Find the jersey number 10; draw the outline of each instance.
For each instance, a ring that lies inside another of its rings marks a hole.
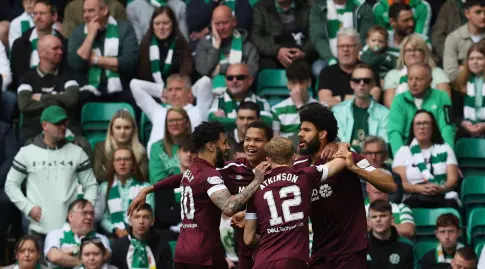
[[[195,219],[194,218],[195,208],[193,194],[192,188],[189,186],[182,186],[181,199],[181,218],[183,221],[184,217],[191,220]]]
[[[303,212],[291,213],[290,211],[290,207],[298,206],[302,203],[301,197],[301,193],[300,189],[297,185],[294,185],[281,188],[279,192],[280,199],[286,198],[289,194],[293,194],[294,198],[285,200],[281,204],[283,214],[284,222],[288,222],[298,220],[305,218]],[[283,219],[278,214],[272,190],[270,190],[264,193],[263,198],[267,201],[271,216],[271,218],[269,221],[271,226],[279,225],[283,223]]]

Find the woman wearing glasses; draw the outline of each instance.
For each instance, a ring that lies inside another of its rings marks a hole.
[[[432,57],[431,52],[427,44],[419,35],[414,34],[407,37],[402,41],[401,46],[400,54],[396,64],[396,69],[389,71],[385,77],[383,89],[384,89],[384,105],[390,108],[395,95],[408,91],[407,76],[408,68],[412,65],[418,63],[426,63],[432,67],[432,82],[431,87],[437,89],[447,92],[451,99],[451,92],[450,81],[445,72],[441,68],[437,67]]]
[[[433,115],[429,112],[424,110],[418,110],[413,119],[407,146],[402,146],[397,152],[394,158],[393,165],[393,171],[399,174],[402,180],[405,195],[403,201],[411,207],[435,208],[438,207],[458,207],[459,202],[457,193],[453,191],[457,184],[458,178],[457,165],[457,161],[454,153],[450,146],[444,142],[435,119]]]
[[[85,239],[81,240],[80,251],[80,256],[82,264],[75,269],[117,269],[117,267],[110,265],[105,262],[103,258],[107,251],[100,238],[91,238],[89,239]]]
[[[128,235],[127,229],[129,222],[126,215],[129,204],[144,187],[151,186],[143,178],[140,171],[134,154],[132,150],[128,148],[121,147],[113,151],[111,158],[112,161],[108,167],[107,176],[108,181],[101,184],[98,190],[98,199],[96,211],[99,216],[101,212],[104,212],[101,222],[101,226],[106,232],[111,233],[117,238]],[[147,198],[147,203],[154,207],[154,201],[153,194]]]
[[[114,151],[120,147],[126,147],[131,149],[134,154],[137,166],[139,167],[141,174],[140,180],[148,179],[148,162],[145,149],[138,139],[138,129],[135,121],[132,115],[126,110],[118,110],[113,116],[109,124],[108,130],[105,141],[97,143],[95,147],[93,161],[93,170],[98,182],[103,182],[107,180],[107,169],[110,164],[110,157]]]
[[[16,263],[9,266],[4,267],[4,269],[48,269],[45,266],[40,264],[41,252],[41,247],[36,237],[30,235],[26,235],[19,239],[16,243],[14,248]]]

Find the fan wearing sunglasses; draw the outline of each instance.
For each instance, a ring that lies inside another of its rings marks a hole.
[[[386,107],[374,100],[371,94],[371,90],[375,86],[374,73],[372,69],[367,64],[358,64],[351,73],[350,82],[350,86],[355,94],[352,98],[334,106],[332,109],[337,120],[339,131],[339,137],[341,141],[350,143],[353,148],[360,153],[363,143],[366,137],[370,135],[381,137],[387,142],[387,126],[389,111]]]

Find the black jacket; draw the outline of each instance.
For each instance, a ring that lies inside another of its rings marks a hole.
[[[420,268],[423,269],[451,269],[451,265],[448,263],[437,263],[436,258],[436,253],[435,255],[436,249],[432,249],[424,255],[421,261],[421,265]]]
[[[392,232],[390,240],[380,240],[374,237],[372,233],[369,233],[369,242],[370,248],[368,252],[367,261],[369,269],[414,269],[413,248],[410,242],[407,242],[398,235],[397,230],[391,226]]]
[[[154,256],[157,269],[173,269],[173,263],[171,250],[168,242],[157,235],[153,232],[149,237],[148,236],[149,240],[148,244]],[[125,237],[117,239],[111,244],[112,250],[111,264],[115,266],[119,269],[128,269],[126,258],[130,244],[129,236],[125,236]]]
[[[18,142],[15,135],[13,131],[7,123],[0,122],[0,190],[3,190],[5,185],[6,177],[11,167],[12,162],[19,149]]]
[[[20,80],[23,74],[30,70],[31,43],[29,39],[32,32],[34,28],[31,28],[20,37],[16,40],[14,42],[11,49],[10,59],[12,76],[12,82],[10,86],[10,90],[16,91],[18,86],[20,85]],[[67,71],[68,67],[67,60],[67,40],[63,37],[61,33],[56,30],[56,36],[60,39],[63,46],[63,58],[61,64],[61,68]]]

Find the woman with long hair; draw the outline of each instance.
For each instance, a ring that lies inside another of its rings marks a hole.
[[[143,146],[140,142],[138,136],[138,130],[134,117],[126,110],[123,109],[116,112],[111,119],[105,141],[97,143],[95,146],[93,161],[93,171],[99,183],[107,180],[107,168],[110,164],[110,157],[115,150],[120,147],[126,147],[132,150],[137,164],[140,169],[142,176],[140,180],[148,179],[148,162],[145,148]]]
[[[484,101],[485,95],[484,72],[485,68],[485,42],[480,42],[472,45],[468,51],[463,70],[459,74],[456,80],[456,87],[459,92],[464,95],[464,102],[463,119],[460,125],[463,136],[482,137],[485,132],[485,103]]]
[[[4,267],[4,269],[46,269],[48,268],[40,264],[41,255],[42,249],[37,237],[30,235],[25,235],[18,240],[15,245],[14,248],[16,263],[9,266]]]
[[[418,110],[413,118],[412,125],[409,136],[408,144],[400,148],[395,155],[392,167],[394,172],[400,175],[403,185],[405,195],[403,201],[411,207],[421,207],[430,208],[451,206],[458,207],[458,197],[457,193],[453,191],[458,182],[457,162],[456,157],[451,147],[445,143],[439,129],[435,118],[432,113],[425,110]]]
[[[404,39],[401,44],[401,48],[399,57],[396,63],[396,68],[388,72],[384,79],[384,105],[390,107],[395,95],[402,93],[409,90],[407,82],[407,75],[408,67],[417,63],[427,63],[432,69],[432,79],[431,87],[437,89],[445,91],[451,97],[451,90],[450,81],[444,70],[436,66],[436,64],[432,58],[431,52],[425,40],[420,36],[416,34],[412,34]]]
[[[112,233],[119,238],[128,234],[127,227],[129,223],[126,214],[130,203],[143,188],[150,186],[143,178],[136,161],[134,153],[130,148],[124,147],[119,147],[113,151],[110,157],[112,161],[108,167],[107,174],[107,182],[104,182],[99,186],[97,204],[104,204],[104,207],[100,205],[96,207],[97,213],[104,212],[101,222],[102,227],[107,233]],[[154,207],[154,200],[153,195],[147,198],[147,203]]]
[[[115,266],[105,263],[104,258],[107,250],[103,244],[101,238],[94,238],[86,238],[81,240],[80,251],[80,257],[82,264],[75,269],[118,269]]]

